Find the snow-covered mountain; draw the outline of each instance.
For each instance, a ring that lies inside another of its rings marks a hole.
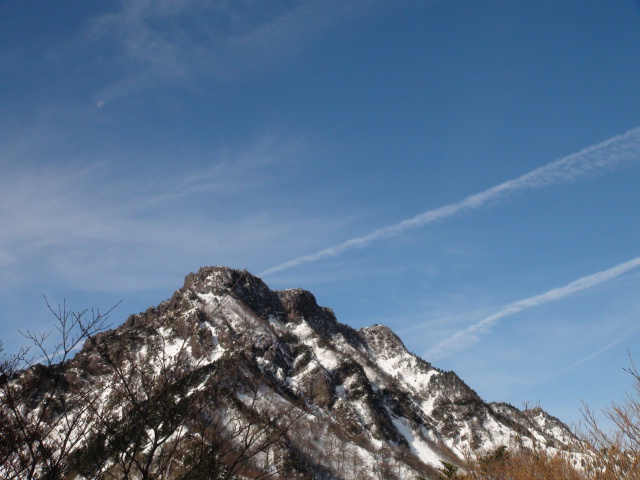
[[[376,325],[357,330],[338,322],[331,308],[318,306],[312,293],[299,289],[272,291],[260,279],[244,271],[220,267],[206,267],[187,276],[183,286],[168,300],[128,319],[123,325],[90,338],[64,371],[64,393],[47,415],[58,421],[50,434],[59,444],[66,435],[70,477],[98,478],[109,473],[117,478],[234,478],[233,474],[251,478],[368,479],[393,478],[404,479],[435,478],[442,461],[458,464],[466,458],[521,444],[556,450],[571,450],[578,442],[564,424],[539,408],[522,411],[505,403],[486,403],[454,373],[442,371],[407,350],[401,340],[386,326]],[[47,389],[34,389],[25,403],[34,415],[41,412]],[[43,381],[53,373],[35,368],[23,376]],[[173,472],[170,477],[152,476],[163,469]],[[75,428],[60,420],[64,415],[75,420]]]

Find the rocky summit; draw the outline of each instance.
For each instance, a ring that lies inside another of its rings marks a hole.
[[[444,462],[459,466],[466,460],[517,445],[570,452],[578,442],[564,424],[539,408],[523,411],[505,403],[486,403],[453,372],[441,370],[408,351],[399,337],[382,324],[356,330],[337,321],[332,309],[318,305],[312,293],[301,289],[273,291],[260,279],[246,272],[223,267],[206,267],[187,276],[183,286],[169,299],[127,319],[121,326],[86,337],[82,350],[62,365],[34,366],[3,383],[4,403],[14,402],[21,413],[8,417],[19,430],[36,423],[44,436],[36,441],[26,434],[17,434],[12,449],[4,452],[2,478],[161,478],[420,479],[436,479]],[[38,460],[29,465],[30,451],[39,447]]]

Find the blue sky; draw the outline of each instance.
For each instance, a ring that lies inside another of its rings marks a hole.
[[[121,301],[110,318],[114,324],[169,297],[188,273],[206,265],[227,265],[259,274],[273,288],[303,287],[314,292],[320,304],[333,308],[340,320],[357,328],[379,322],[393,328],[411,350],[441,368],[454,370],[488,401],[538,402],[568,423],[579,420],[581,399],[597,409],[622,396],[630,384],[627,352],[640,359],[640,129],[640,3],[634,1],[456,0],[251,1],[133,0],[82,3],[8,0],[0,3],[0,301],[0,335],[9,351],[23,343],[17,329],[48,330],[52,319],[41,296],[77,309],[94,306],[104,310]]]

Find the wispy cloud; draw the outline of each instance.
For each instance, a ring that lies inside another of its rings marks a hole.
[[[566,156],[529,172],[515,179],[509,180],[476,194],[471,195],[458,202],[432,209],[393,225],[380,228],[366,235],[354,238],[337,245],[323,249],[317,252],[287,261],[261,272],[260,276],[265,276],[304,264],[339,255],[347,250],[364,247],[374,242],[396,236],[410,230],[429,225],[466,212],[479,209],[489,203],[519,192],[575,180],[584,176],[597,174],[615,167],[640,160],[640,126],[624,133]]]
[[[268,134],[240,146],[224,148],[207,154],[209,165],[195,168],[183,163],[180,168],[137,171],[105,159],[83,168],[82,162],[69,160],[25,166],[19,162],[0,162],[0,188],[3,200],[0,204],[0,285],[10,284],[20,276],[32,276],[35,270],[50,272],[64,284],[76,285],[86,289],[145,289],[166,282],[165,272],[178,272],[208,264],[226,264],[243,268],[260,263],[265,250],[281,255],[298,242],[310,242],[327,221],[275,208],[281,200],[277,193],[289,181],[293,163],[300,163],[305,143],[298,138],[284,139]]]
[[[562,375],[596,358],[619,344],[624,341],[629,339],[631,335],[640,329],[640,325],[634,325],[632,328],[628,329],[622,334],[610,342],[603,346],[601,348],[578,360],[566,367],[558,371],[557,371],[547,378],[547,381]]]
[[[107,42],[119,50],[110,63],[121,72],[98,95],[101,102],[130,94],[142,89],[160,85],[179,85],[189,88],[201,78],[214,79],[225,82],[253,76],[269,70],[303,51],[324,32],[379,3],[385,3],[380,0],[358,0],[347,2],[306,0],[265,5],[249,0],[240,0],[232,2],[202,2],[198,0],[158,1],[124,0],[122,9],[95,19],[89,32],[89,39],[100,43]]]
[[[564,286],[550,290],[545,293],[514,302],[506,306],[478,322],[459,331],[447,339],[441,342],[426,352],[424,356],[430,360],[437,360],[464,349],[478,342],[481,335],[487,333],[499,320],[537,306],[562,299],[573,294],[596,286],[620,276],[640,266],[640,256],[615,266],[609,269],[590,275],[582,277]]]

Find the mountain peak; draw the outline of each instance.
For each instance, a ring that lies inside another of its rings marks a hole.
[[[196,291],[200,293],[229,290],[233,289],[242,282],[256,285],[259,290],[260,288],[269,289],[262,280],[245,271],[222,266],[208,266],[200,268],[196,273],[191,273],[186,276],[184,282],[183,289]]]
[[[247,271],[218,266],[201,267],[198,272],[188,274],[185,278],[181,293],[189,293],[199,295],[205,294],[230,295],[240,300],[259,315],[267,317],[271,315],[281,316],[282,312],[281,304],[276,295],[260,278],[251,274]]]
[[[369,327],[363,327],[357,331],[365,338],[369,347],[374,354],[378,356],[383,356],[387,358],[406,352],[406,347],[399,337],[388,327],[380,324],[376,324]]]
[[[311,317],[319,312],[320,308],[317,303],[315,296],[309,291],[299,288],[294,288],[292,289],[280,290],[276,292],[286,311],[289,315],[301,317]]]

